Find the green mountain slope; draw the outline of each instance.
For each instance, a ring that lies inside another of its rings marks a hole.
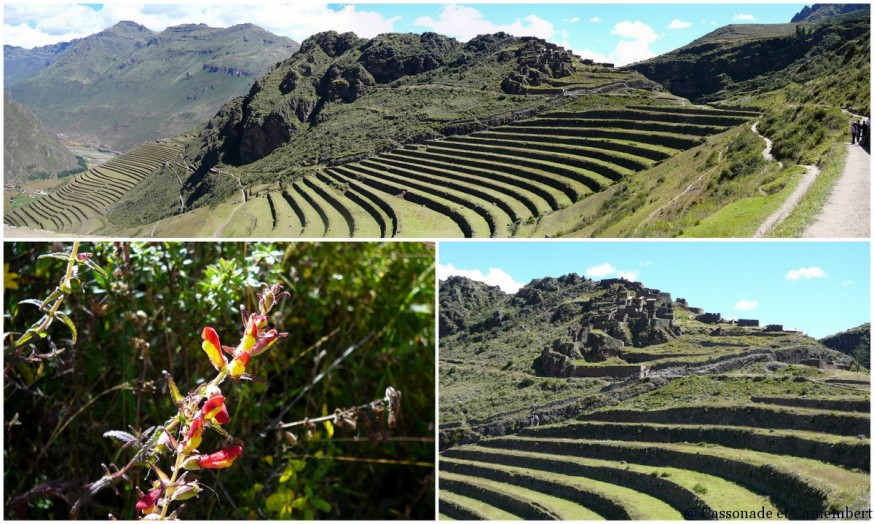
[[[51,63],[32,76],[16,81],[8,90],[15,99],[31,109],[54,130],[67,132],[85,141],[103,144],[115,149],[124,150],[150,139],[177,135],[206,120],[228,99],[246,90],[256,78],[273,64],[291,55],[298,47],[295,42],[272,34],[248,23],[227,28],[211,28],[201,24],[172,27],[158,33],[131,22],[121,22],[107,30],[71,43],[59,53],[52,53]],[[23,58],[17,62],[14,74],[23,76],[30,67]],[[44,60],[50,50],[36,49],[32,54]],[[15,50],[16,57],[27,55],[25,51]]]
[[[29,180],[55,177],[60,172],[78,167],[78,161],[72,152],[60,142],[57,136],[47,130],[45,125],[35,115],[19,104],[4,96],[4,183],[16,185]]]
[[[528,425],[532,414],[553,419],[567,417],[584,409],[616,404],[644,393],[659,399],[658,389],[686,376],[749,372],[764,365],[773,372],[798,363],[830,362],[851,366],[853,358],[832,350],[800,332],[787,332],[780,326],[764,326],[754,319],[729,321],[694,307],[693,299],[674,298],[665,290],[653,290],[639,283],[616,279],[596,281],[571,274],[556,278],[535,279],[513,295],[462,277],[451,277],[440,284],[441,442],[443,446]],[[604,387],[621,379],[625,390]],[[646,384],[631,379],[660,376]],[[757,393],[732,391],[730,397]],[[758,393],[769,394],[764,386]]]
[[[870,8],[865,8],[837,17],[819,18],[814,22],[769,25],[753,24],[721,28],[675,51],[629,66],[663,85],[673,93],[698,102],[740,98],[778,89],[792,83],[809,85],[807,100],[834,106],[850,107],[862,112],[868,111],[870,68]]]
[[[368,41],[349,33],[327,32],[306,39],[299,52],[258,80],[246,96],[230,101],[199,133],[186,150],[187,161],[196,171],[184,185],[189,208],[218,203],[237,192],[233,179],[210,171],[218,164],[234,168],[246,186],[276,182],[283,177],[293,180],[319,166],[340,164],[396,148],[402,144],[449,134],[462,134],[535,114],[573,99],[559,96],[576,87],[593,87],[619,82],[625,85],[656,86],[635,73],[622,73],[595,65],[585,65],[568,51],[538,39],[513,37],[507,34],[483,35],[463,44],[441,35],[384,34]]]

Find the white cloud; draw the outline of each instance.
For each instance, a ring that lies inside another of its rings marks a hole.
[[[733,20],[737,21],[750,22],[755,22],[756,20],[755,16],[751,14],[741,13],[736,13],[733,18]]]
[[[758,301],[754,300],[743,299],[734,304],[734,309],[741,311],[749,311],[757,308],[759,304]]]
[[[637,281],[639,274],[635,271],[629,271],[617,270],[617,276],[625,279],[631,281]]]
[[[683,29],[691,27],[693,25],[689,22],[678,19],[673,19],[668,26],[668,29]]]
[[[368,11],[366,6],[346,5],[336,10],[328,7],[326,3],[303,2],[291,4],[183,3],[174,5],[110,2],[97,11],[82,5],[38,4],[8,4],[4,6],[4,44],[28,47],[51,44],[89,35],[107,28],[122,20],[131,20],[157,32],[184,23],[204,23],[213,27],[226,27],[241,23],[252,23],[276,34],[301,41],[317,32],[335,30],[339,32],[352,31],[362,37],[372,37],[385,32],[391,32],[400,17],[386,18],[376,11]]]
[[[649,46],[659,38],[651,26],[639,21],[624,21],[616,24],[611,32],[611,35],[618,36],[622,39],[611,54],[614,62],[618,65],[623,65],[653,57],[657,54],[651,50]]]
[[[585,276],[590,277],[604,277],[612,274],[617,271],[613,265],[609,263],[605,263],[590,267],[585,270]]]
[[[808,267],[804,267],[787,272],[785,276],[785,280],[796,281],[801,279],[824,278],[828,278],[828,274],[821,268],[817,266],[812,266]]]
[[[853,284],[852,280],[843,280],[841,284],[841,286],[846,287],[848,287]]]
[[[603,20],[599,17],[594,17],[590,19],[589,18],[589,22],[594,23],[601,23],[602,21]]]
[[[583,58],[591,59],[596,62],[611,62],[613,57],[601,54],[597,52],[591,50],[587,48],[582,50],[574,50],[574,52]]]
[[[437,19],[427,16],[417,18],[414,23],[417,26],[422,26],[441,34],[458,38],[459,40],[466,41],[478,35],[503,31],[516,36],[533,36],[548,39],[552,38],[554,31],[552,23],[533,14],[517,20],[510,24],[499,25],[487,20],[482,13],[474,8],[454,5],[446,5]]]
[[[439,280],[445,280],[451,276],[460,276],[485,283],[492,286],[497,286],[507,293],[515,293],[525,284],[515,281],[510,274],[499,268],[489,268],[488,273],[484,274],[481,270],[466,270],[457,268],[450,264],[437,264],[437,275]]]
[[[623,278],[630,281],[636,281],[639,275],[637,272],[633,271],[616,269],[609,261],[601,264],[587,268],[584,273],[584,275],[590,278],[603,278],[615,275],[616,277]]]
[[[573,23],[577,23],[581,20],[580,19],[579,17],[573,17],[569,19],[563,19],[564,22]]]
[[[650,49],[650,45],[660,38],[651,26],[639,21],[624,21],[616,24],[609,34],[620,39],[613,50],[606,55],[587,48],[582,50],[574,49],[572,50],[582,57],[591,59],[597,62],[608,62],[621,66],[656,56],[655,52]]]

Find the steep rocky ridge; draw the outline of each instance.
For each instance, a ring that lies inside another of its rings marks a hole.
[[[671,92],[697,102],[704,102],[738,97],[780,88],[791,82],[802,83],[826,76],[841,84],[844,92],[834,89],[820,95],[825,99],[837,97],[849,100],[854,86],[846,82],[861,68],[870,67],[870,8],[865,6],[840,17],[816,17],[793,24],[761,24],[731,25],[721,28],[674,51],[628,66],[663,85]]]
[[[859,10],[866,9],[866,4],[815,4],[811,6],[806,6],[791,19],[792,23],[804,21],[814,21],[832,17],[839,15],[853,12]]]
[[[870,368],[870,322],[863,325],[819,339],[822,344],[832,349],[846,354],[851,356],[860,362],[865,367]]]

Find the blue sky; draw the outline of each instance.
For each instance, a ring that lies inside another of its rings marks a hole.
[[[398,4],[331,4],[311,1],[245,3],[216,1],[169,4],[146,4],[134,2],[109,2],[101,4],[49,3],[4,3],[4,43],[28,48],[83,37],[100,31],[122,20],[131,20],[156,30],[183,23],[204,23],[216,27],[225,27],[239,23],[253,23],[278,34],[300,41],[317,32],[326,30],[351,31],[368,38],[383,32],[415,32],[434,31],[466,41],[478,34],[503,30],[513,34],[538,36],[566,47],[586,57],[623,64],[647,58],[680,47],[718,27],[734,23],[785,23],[806,4],[799,3],[765,4],[716,4],[684,3],[679,4],[629,3],[544,4],[535,2],[507,4],[462,3]]]
[[[765,323],[776,323],[799,329],[815,337],[829,335],[870,321],[870,247],[868,242],[671,242],[667,241],[601,242],[597,241],[571,242],[560,241],[510,242],[440,242],[438,278],[442,280],[453,274],[460,274],[510,290],[533,279],[575,273],[597,280],[622,276],[671,293],[674,298],[686,298],[691,305],[732,318],[755,318]]]

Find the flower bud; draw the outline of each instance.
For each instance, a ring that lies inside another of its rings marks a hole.
[[[155,488],[139,498],[136,504],[136,510],[146,513],[150,513],[156,510],[156,504],[162,493],[162,488]]]
[[[233,446],[208,455],[200,455],[196,457],[198,469],[220,469],[229,467],[243,452],[242,446]],[[195,468],[186,468],[190,470]]]

